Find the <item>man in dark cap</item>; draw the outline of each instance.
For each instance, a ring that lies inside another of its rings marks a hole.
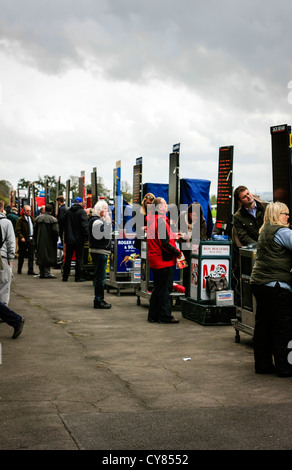
[[[82,282],[86,279],[82,278],[83,261],[84,251],[84,245],[88,238],[88,221],[85,210],[83,208],[83,203],[82,198],[77,197],[74,201],[73,205],[67,210],[64,219],[64,251],[65,261],[63,271],[63,281],[68,281],[68,279],[70,272],[72,257],[75,251],[76,262],[75,265],[75,282]]]

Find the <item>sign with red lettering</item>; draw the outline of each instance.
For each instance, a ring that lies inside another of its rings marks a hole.
[[[229,280],[230,263],[229,259],[202,259],[200,269],[199,266],[199,260],[195,258],[191,258],[191,276],[190,291],[190,295],[193,299],[205,301],[209,300],[206,290],[206,276],[225,276]],[[199,290],[199,286],[200,288],[200,298],[198,298]],[[200,279],[200,287],[199,285],[199,278]],[[201,269],[201,272],[198,270]]]
[[[206,281],[205,276],[221,276],[225,275],[228,280],[229,278],[229,259],[218,259],[214,260],[210,259],[203,259],[201,269],[202,269],[201,276],[201,300],[208,300],[209,298],[206,291]]]
[[[209,257],[210,255],[217,256],[229,256],[230,254],[230,245],[222,245],[211,244],[209,245],[203,245],[202,248],[202,255],[204,256],[208,255]]]
[[[233,162],[233,146],[229,146],[225,147],[220,147],[219,152],[218,182],[217,201],[217,214],[216,227],[225,230],[230,230],[231,226],[232,197],[232,184]]]

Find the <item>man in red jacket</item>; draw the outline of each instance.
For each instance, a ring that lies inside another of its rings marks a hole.
[[[176,258],[181,256],[180,250],[176,248],[175,239],[170,227],[169,221],[166,216],[168,209],[166,201],[159,197],[154,200],[155,210],[155,214],[149,213],[147,220],[147,240],[149,265],[152,270],[153,276],[153,288],[149,305],[148,322],[171,323],[178,323],[180,322],[171,315],[171,306],[170,295],[173,285],[174,271],[174,267],[176,263]]]

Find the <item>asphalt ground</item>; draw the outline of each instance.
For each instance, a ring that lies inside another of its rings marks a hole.
[[[0,324],[1,361],[0,368],[0,415],[1,429],[0,450],[91,450],[100,451],[99,458],[113,458],[121,455],[130,456],[141,450],[146,456],[156,454],[192,455],[196,451],[290,450],[292,431],[291,409],[292,397],[292,378],[280,378],[275,375],[258,375],[254,373],[252,338],[242,332],[240,344],[235,342],[235,332],[232,325],[205,326],[183,318],[179,306],[174,307],[174,315],[181,321],[177,325],[147,323],[148,299],[142,299],[139,307],[133,288],[122,290],[120,297],[114,288],[106,296],[106,300],[112,304],[110,311],[93,309],[93,282],[75,283],[73,275],[64,284],[59,270],[52,270],[57,279],[40,279],[26,274],[18,275],[14,260],[10,307],[26,319],[22,334],[16,339],[11,338],[13,331],[5,322]]]

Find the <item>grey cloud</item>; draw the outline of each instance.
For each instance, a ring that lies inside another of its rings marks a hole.
[[[290,44],[290,5],[289,1],[271,2],[253,1],[239,2],[229,0],[198,2],[192,0],[172,1],[166,0],[142,2],[136,0],[80,1],[25,1],[17,0],[13,2],[2,2],[0,26],[1,37],[17,43],[22,55],[26,54],[29,61],[45,73],[59,73],[71,67],[86,67],[89,63],[112,79],[127,80],[145,80],[152,77],[164,78],[186,83],[191,87],[211,87],[214,79],[222,80],[232,72],[263,76],[267,81],[281,78],[287,80],[291,79],[291,66],[288,59]]]
[[[0,49],[35,68],[43,74],[52,75],[66,74],[72,69],[82,69],[90,71],[93,76],[101,76],[109,81],[131,82],[137,84],[161,82],[169,83],[200,97],[207,105],[203,116],[192,116],[193,122],[188,123],[190,133],[196,137],[196,132],[210,141],[203,148],[213,145],[214,153],[205,151],[209,159],[216,158],[218,145],[242,144],[244,158],[248,140],[255,127],[269,141],[269,125],[284,123],[291,110],[288,103],[288,84],[292,79],[292,67],[290,57],[291,32],[290,21],[290,2],[283,0],[277,2],[257,0],[252,1],[222,0],[198,2],[193,0],[82,0],[27,0],[1,1],[0,30]],[[131,113],[140,124],[139,128],[133,127],[133,136],[139,135],[141,151],[145,149],[155,159],[156,154],[167,153],[168,149],[158,148],[156,142],[160,139],[162,148],[169,137],[174,143],[182,138],[175,136],[177,121],[172,121],[173,129],[166,120],[143,134],[147,124],[133,107]],[[237,127],[243,132],[237,134],[234,141],[230,131]],[[137,110],[142,106],[144,95],[137,96]],[[192,152],[187,153],[182,142],[185,159],[192,161]],[[256,147],[251,153],[251,160],[259,152]],[[136,149],[131,148],[128,153],[136,154]],[[205,122],[210,123],[210,128],[204,128]],[[257,141],[256,130],[252,138]]]

